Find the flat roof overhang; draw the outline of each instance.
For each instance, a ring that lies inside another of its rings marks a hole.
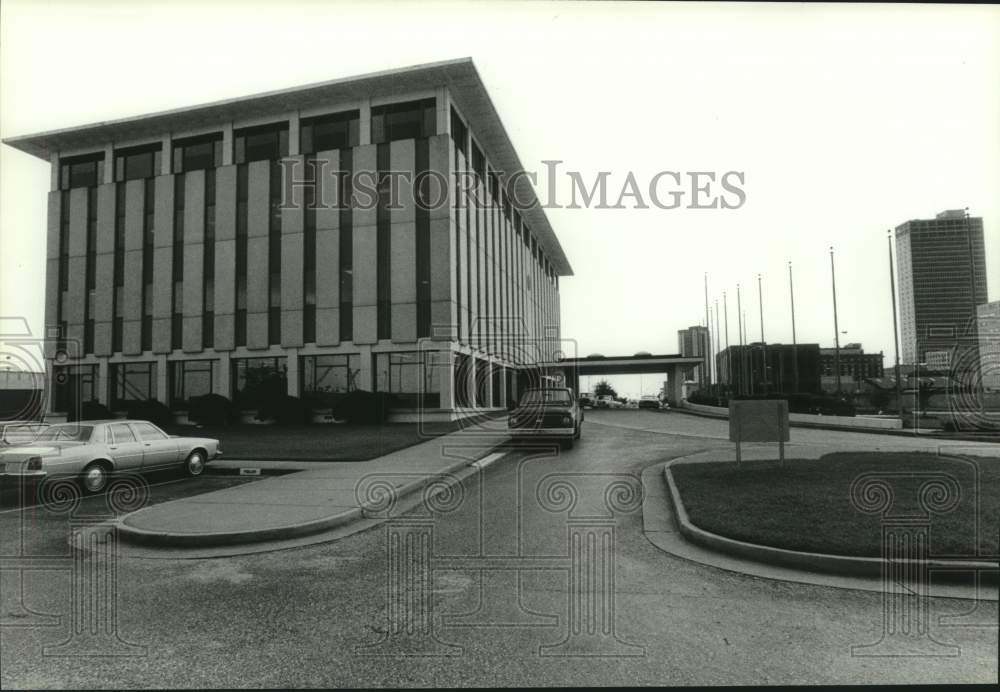
[[[595,358],[569,358],[540,364],[541,367],[552,368],[575,368],[578,375],[601,375],[666,373],[677,367],[703,365],[705,360],[701,357],[686,357],[677,354],[671,355],[630,356]]]
[[[458,59],[371,73],[137,116],[4,139],[4,143],[47,161],[61,150],[98,147],[117,141],[157,138],[168,132],[199,129],[238,119],[278,116],[296,110],[336,103],[447,86],[457,107],[468,120],[470,127],[488,158],[507,178],[524,168],[471,58]],[[527,176],[517,175],[511,192],[527,204],[520,212],[560,276],[571,276],[573,271]]]

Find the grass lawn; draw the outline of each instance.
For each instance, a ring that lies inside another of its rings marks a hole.
[[[982,555],[997,555],[1000,534],[1000,458],[959,458],[916,453],[845,453],[828,454],[818,460],[787,460],[784,469],[776,462],[744,462],[739,468],[732,462],[678,464],[670,467],[691,521],[700,528],[735,539],[782,548],[831,554],[880,557],[882,515],[863,513],[852,501],[850,491],[853,480],[865,472],[946,472],[960,484],[962,498],[952,512],[931,515],[930,524],[930,555],[975,557],[977,543]],[[923,480],[915,476],[901,476],[890,481],[895,500],[890,510],[893,514],[918,511],[917,490]]]
[[[375,458],[425,441],[436,435],[453,431],[457,426],[448,423],[436,424],[429,435],[425,424],[423,431],[417,423],[394,423],[368,426],[339,424],[285,425],[265,425],[243,424],[223,427],[167,426],[168,433],[180,435],[220,439],[224,459],[259,460],[360,461]]]

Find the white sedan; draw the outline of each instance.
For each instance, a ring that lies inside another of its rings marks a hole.
[[[110,476],[117,471],[148,471],[175,468],[182,469],[190,476],[201,476],[208,461],[221,457],[218,439],[171,436],[148,421],[116,420],[84,421],[51,425],[39,432],[32,442],[3,448],[0,452],[0,478],[12,481],[42,481],[49,478],[77,478],[87,493],[98,493],[106,489]]]

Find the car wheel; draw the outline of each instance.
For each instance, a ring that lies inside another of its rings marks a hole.
[[[574,442],[574,438],[562,439],[560,445],[561,449],[566,450],[572,449]]]
[[[109,469],[106,464],[99,462],[93,462],[86,467],[81,476],[81,484],[86,492],[92,494],[96,494],[104,491],[108,483],[109,473]]]
[[[187,457],[184,463],[185,472],[186,472],[188,476],[195,477],[199,476],[205,471],[205,455],[199,450],[195,450]]]

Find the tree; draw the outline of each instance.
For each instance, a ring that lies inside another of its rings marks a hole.
[[[618,396],[616,390],[605,380],[601,380],[594,387],[594,396],[609,395],[615,398]]]

